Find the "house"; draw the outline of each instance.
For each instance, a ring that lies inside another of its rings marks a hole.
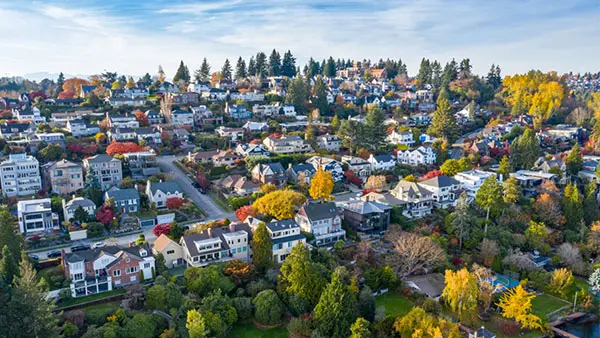
[[[146,105],[147,101],[145,97],[107,97],[105,100],[111,107],[116,108],[125,106],[129,106],[138,107]]]
[[[309,184],[314,174],[316,173],[317,169],[311,164],[306,163],[304,164],[293,165],[290,163],[288,168],[286,172],[288,179],[292,182],[305,184]]]
[[[291,117],[295,117],[296,115],[295,106],[290,104],[286,104],[284,105],[283,106],[283,112],[284,116]]]
[[[371,74],[374,79],[380,80],[384,80],[388,78],[388,74],[386,69],[384,68],[380,69],[370,69]]]
[[[416,165],[433,165],[436,161],[436,154],[432,147],[428,146],[421,146],[413,150],[399,151],[397,155],[398,162],[403,164]]]
[[[201,94],[201,97],[209,100],[210,101],[223,101],[227,99],[228,93],[225,91],[221,89],[217,88],[211,88],[207,91],[203,91]]]
[[[124,114],[109,114],[107,111],[106,118],[108,122],[108,126],[111,128],[130,128],[134,129],[139,128],[139,123],[134,115]]]
[[[42,116],[40,110],[36,107],[27,105],[23,108],[13,108],[12,111],[13,118],[19,121],[31,121],[35,124],[40,124],[46,122],[46,117]]]
[[[277,264],[281,264],[291,252],[293,247],[300,243],[306,246],[306,237],[301,232],[300,226],[292,218],[280,221],[274,221],[266,224],[267,229],[273,246],[272,249],[273,259]]]
[[[24,200],[17,202],[17,212],[19,228],[19,231],[26,236],[47,232],[59,229],[59,219],[57,214],[52,211],[50,198],[40,199]]]
[[[228,116],[234,119],[248,119],[252,118],[252,112],[247,110],[245,105],[241,104],[236,104],[230,105],[226,102],[225,112]]]
[[[148,179],[145,192],[148,197],[150,204],[154,203],[157,208],[162,208],[166,207],[166,203],[169,198],[178,198],[183,199],[183,191],[177,182],[173,181],[169,182],[163,182],[153,183]]]
[[[267,123],[265,122],[258,122],[248,121],[241,127],[247,132],[254,133],[267,131],[269,127]]]
[[[64,198],[62,201],[63,215],[65,220],[69,220],[73,219],[76,210],[81,206],[85,212],[86,211],[90,219],[94,219],[96,214],[96,206],[93,201],[86,198],[80,197],[75,197],[66,203]]]
[[[273,116],[279,116],[282,109],[281,103],[277,102],[276,103],[268,105],[261,105],[257,104],[253,105],[252,110],[253,114],[256,116],[268,117]]]
[[[286,173],[283,167],[280,162],[271,163],[259,164],[255,165],[251,172],[252,180],[257,183],[266,184],[268,183],[278,185],[284,185],[287,181]]]
[[[495,173],[486,171],[478,170],[467,170],[469,171],[460,172],[455,175],[454,178],[456,180],[461,184],[463,189],[466,191],[468,199],[471,201],[474,200],[478,190],[486,179],[492,176],[499,176]]]
[[[10,154],[8,159],[0,163],[0,172],[1,186],[3,195],[9,197],[26,196],[35,194],[42,189],[42,180],[40,175],[39,164],[38,160],[33,156],[25,154]]]
[[[92,124],[87,121],[83,119],[77,118],[79,119],[71,119],[67,121],[66,125],[66,129],[75,137],[86,136],[94,135],[100,132],[100,127],[96,124]]]
[[[242,140],[244,136],[245,130],[241,128],[232,128],[221,126],[215,129],[215,131],[219,137],[224,138],[233,142],[241,141]]]
[[[431,299],[435,300],[439,300],[445,286],[444,276],[439,273],[433,273],[431,274],[421,275],[410,277],[405,279],[405,283],[410,287]]]
[[[194,126],[194,115],[191,111],[185,110],[175,110],[171,112],[171,119],[170,123],[175,126],[193,128]]]
[[[273,153],[280,154],[308,153],[313,151],[312,147],[303,139],[299,136],[294,135],[292,136],[282,136],[281,138],[277,138],[270,136],[264,139],[263,143],[268,150]]]
[[[419,139],[420,143],[425,144],[431,144],[433,143],[438,139],[434,137],[427,134],[421,134],[419,137]]]
[[[250,262],[250,245],[252,237],[252,233],[248,225],[244,224],[232,224],[228,226],[209,228],[203,230],[202,232],[183,236],[180,241],[183,251],[183,257],[188,267],[201,267],[216,262],[225,262],[231,260],[238,259],[246,262]]]
[[[534,251],[529,253],[526,255],[527,259],[537,267],[542,268],[552,261],[551,260],[550,257],[540,255],[539,251],[535,250]]]
[[[557,175],[550,173],[545,173],[541,171],[520,170],[514,173],[511,173],[511,177],[516,178],[520,185],[522,189],[524,196],[529,197],[533,197],[537,195],[537,190],[541,184],[547,181],[551,181],[557,183],[558,179]]]
[[[453,178],[445,175],[442,175],[419,182],[418,184],[432,193],[433,202],[433,206],[439,209],[445,209],[456,206],[456,202],[460,193],[462,186],[460,182]]]
[[[476,330],[471,331],[468,335],[469,335],[468,338],[494,338],[498,337],[492,332],[486,329],[482,325],[482,327]]]
[[[208,82],[197,82],[193,83],[188,84],[188,92],[194,92],[200,94],[210,91],[211,87],[210,83]]]
[[[124,163],[131,173],[132,179],[144,179],[150,176],[160,173],[160,168],[159,170],[156,154],[153,150],[148,151],[127,153],[123,154]]]
[[[332,158],[325,157],[321,156],[314,156],[306,160],[306,163],[311,164],[317,171],[320,167],[323,171],[331,173],[332,177],[335,182],[341,181],[343,178],[343,171],[341,163]]]
[[[338,152],[341,146],[341,142],[340,138],[336,135],[330,135],[328,132],[327,134],[319,136],[316,138],[317,144],[321,149],[325,149],[328,151]]]
[[[565,172],[566,170],[566,165],[560,158],[556,157],[549,159],[544,158],[546,157],[540,157],[534,164],[534,168],[532,169],[539,170],[540,170],[546,173],[549,173],[551,168],[556,167],[561,172]]]
[[[342,221],[340,213],[337,209],[335,203],[331,202],[316,204],[304,204],[297,213],[295,219],[303,231],[313,234],[315,238],[315,246],[322,246],[333,245],[338,241],[346,239],[346,232],[342,227]]]
[[[49,163],[43,166],[45,179],[50,185],[52,192],[62,195],[67,195],[84,188],[84,178],[82,165],[64,159],[59,161]]]
[[[249,102],[264,101],[265,95],[261,93],[256,90],[252,91],[244,92],[230,92],[230,99],[236,101],[234,100],[239,100],[247,102]]]
[[[112,198],[115,206],[119,212],[123,214],[128,213],[134,213],[140,211],[140,197],[137,189],[133,188],[125,189],[121,189],[114,187],[105,192],[104,197],[105,201],[110,198]]]
[[[389,171],[393,170],[396,165],[396,160],[393,155],[386,154],[380,155],[375,155],[371,154],[367,161],[371,164],[371,169],[374,171]]]
[[[84,168],[86,172],[91,169],[93,173],[100,185],[102,190],[106,190],[113,186],[118,186],[123,179],[122,169],[122,165],[121,161],[106,154],[101,154],[83,159]]]
[[[40,133],[36,132],[33,136],[28,138],[29,140],[30,148],[38,150],[41,146],[48,145],[59,145],[63,150],[65,147],[65,135],[59,132],[45,133]]]
[[[263,144],[256,144],[248,143],[246,144],[238,144],[235,149],[235,153],[242,157],[253,156],[270,156],[271,154],[264,146]]]
[[[163,115],[159,114],[157,111],[153,110],[147,110],[144,114],[148,120],[148,123],[151,125],[155,125],[164,123],[164,119]]]
[[[162,93],[160,94],[174,93],[178,93],[179,91],[179,87],[175,84],[171,83],[167,81],[165,81],[161,83],[157,90],[157,92]]]
[[[26,136],[34,133],[35,127],[34,123],[26,122],[7,122],[0,124],[0,136],[5,139],[8,139],[20,137],[26,137]]]
[[[390,216],[392,207],[375,201],[349,200],[350,201],[340,203],[342,209],[344,214],[344,221],[356,231],[362,232],[373,231],[381,232],[387,230],[390,222]]]
[[[371,175],[372,171],[372,166],[370,162],[360,157],[346,155],[341,158],[342,163],[348,165],[348,170],[353,172],[356,176],[361,178],[365,181]]]
[[[70,280],[71,297],[80,297],[110,291],[115,287],[135,283],[153,278],[155,274],[155,260],[147,244],[146,245],[124,248],[117,246],[109,246],[70,253],[63,251],[61,259],[66,279]]]
[[[482,156],[488,156],[490,151],[490,148],[488,144],[484,142],[480,141],[481,142],[473,142],[466,150],[467,153],[474,154],[479,154]]]
[[[163,255],[167,268],[173,268],[184,264],[183,255],[183,250],[181,246],[176,242],[171,239],[165,234],[161,234],[152,244],[152,252],[154,256],[158,255],[159,253]]]
[[[415,144],[412,131],[408,131],[398,132],[396,130],[392,130],[394,131],[386,137],[386,141],[391,144],[401,144],[406,146],[411,147]]]
[[[135,129],[127,127],[115,127],[110,129],[107,133],[108,138],[112,141],[132,141],[136,139],[136,136]]]
[[[216,181],[215,185],[219,188],[226,194],[233,194],[239,196],[246,196],[254,193],[259,191],[260,185],[248,179],[244,176],[238,175],[231,175]]]
[[[146,98],[150,94],[148,89],[146,88],[132,87],[134,88],[112,89],[110,91],[110,96],[116,98],[124,98],[133,99]]]
[[[139,143],[143,141],[150,145],[158,145],[162,143],[161,132],[157,128],[151,127],[142,127],[134,130],[135,137]]]
[[[171,103],[175,105],[194,105],[199,103],[199,97],[198,93],[194,92],[186,92],[176,93],[170,92],[166,94],[167,101],[169,99]]]
[[[196,106],[190,108],[194,116],[194,120],[195,124],[198,128],[203,128],[207,125],[219,125],[223,124],[223,116],[215,116],[211,110],[204,105]]]
[[[406,217],[411,219],[416,218],[421,218],[431,214],[433,206],[433,200],[432,193],[417,183],[403,180],[401,180],[391,192],[391,195],[403,203],[403,209],[402,214]]]
[[[188,155],[188,160],[193,160],[199,163],[210,163],[214,166],[235,166],[235,161],[239,158],[233,151],[229,150],[218,150],[212,151],[199,152],[193,155],[191,154]]]

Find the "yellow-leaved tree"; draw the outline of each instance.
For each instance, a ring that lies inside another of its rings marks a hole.
[[[386,180],[385,176],[381,175],[371,175],[367,180],[367,181],[364,186],[365,189],[370,190],[382,191],[386,186]]]
[[[306,200],[305,196],[297,192],[285,189],[287,190],[279,190],[268,193],[258,199],[254,202],[253,207],[258,213],[271,216],[279,220],[295,218],[295,209],[304,203]]]
[[[331,196],[332,190],[333,192],[334,182],[330,172],[325,172],[320,166],[316,173],[311,180],[309,191],[310,196],[315,200],[322,199],[327,202]]]
[[[550,281],[549,286],[552,291],[564,296],[567,289],[573,284],[574,280],[572,272],[565,268],[561,268],[559,269],[555,269],[553,273]]]
[[[446,285],[443,291],[442,296],[454,311],[458,312],[459,315],[465,311],[474,310],[477,306],[479,291],[477,280],[477,276],[468,271],[466,267],[458,271],[446,270],[445,273],[445,281]]]
[[[393,326],[394,330],[403,337],[444,338],[457,338],[461,337],[459,330],[457,325],[446,320],[425,312],[424,310],[418,307],[414,307],[407,315],[396,319]]]
[[[542,329],[541,319],[537,316],[531,313],[532,306],[531,301],[535,298],[534,294],[526,291],[521,284],[505,292],[503,296],[502,296],[498,305],[502,310],[502,316],[506,318],[511,318],[521,325],[522,328],[537,329]]]

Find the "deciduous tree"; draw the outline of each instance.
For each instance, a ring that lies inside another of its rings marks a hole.
[[[508,290],[503,294],[497,306],[502,309],[502,317],[513,319],[520,324],[523,328],[527,328],[535,330],[542,328],[541,319],[537,316],[531,313],[532,306],[531,301],[535,298],[534,294],[526,291],[521,284],[516,287]]]
[[[476,194],[475,201],[478,206],[486,211],[486,223],[484,229],[484,234],[487,234],[487,229],[490,213],[495,214],[503,207],[502,187],[499,183],[494,175],[484,180],[483,184],[478,190]]]
[[[464,311],[468,311],[476,309],[479,295],[479,291],[477,279],[475,275],[471,273],[465,268],[458,271],[446,270],[445,273],[445,288],[443,289],[442,296],[447,303],[449,304],[453,311],[457,311],[460,316]]]
[[[166,200],[165,204],[167,208],[173,210],[173,209],[178,210],[182,207],[184,201],[182,198],[176,197],[170,197]]]
[[[311,180],[309,191],[311,197],[316,200],[321,200],[328,201],[331,196],[332,190],[333,192],[334,182],[330,172],[325,172],[320,166],[316,173]]]
[[[445,252],[441,249],[439,245],[430,238],[407,232],[389,232],[387,235],[389,241],[393,243],[394,247],[394,253],[390,258],[392,267],[395,268],[399,276],[403,277],[408,276],[418,271],[422,271],[430,268],[442,262],[445,258]]]
[[[241,207],[235,211],[236,219],[237,217],[239,221],[244,222],[248,216],[251,216],[256,217],[257,213],[252,206],[243,206]]]
[[[291,190],[280,190],[271,192],[261,197],[254,202],[253,207],[261,214],[269,215],[279,220],[294,218],[295,216],[295,209],[303,203],[305,202],[306,198],[301,194]]]
[[[573,284],[574,278],[572,272],[565,268],[561,268],[559,269],[555,269],[552,274],[551,281],[550,279],[549,287],[552,291],[565,297],[565,293],[569,287]]]

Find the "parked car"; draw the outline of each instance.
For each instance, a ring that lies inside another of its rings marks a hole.
[[[105,246],[105,245],[104,241],[99,241],[101,242],[97,242],[92,244],[92,248],[101,248]]]
[[[55,250],[48,252],[47,255],[48,258],[56,258],[61,257],[61,251],[59,250]]]
[[[198,182],[194,181],[192,184],[192,186],[198,189],[200,189],[200,184]]]
[[[90,246],[88,245],[79,245],[71,247],[71,252],[74,252],[88,250],[90,249]]]
[[[207,190],[203,188],[200,188],[199,191],[201,194],[207,194]]]
[[[36,261],[39,261],[39,256],[34,254],[29,254],[28,256],[32,259]]]

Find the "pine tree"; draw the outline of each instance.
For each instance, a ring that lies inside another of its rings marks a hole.
[[[355,298],[344,283],[342,277],[342,268],[339,268],[333,273],[331,281],[324,290],[314,310],[314,319],[319,333],[327,337],[348,337],[350,334],[350,328],[358,316],[356,306],[356,302]]]
[[[64,75],[62,72],[60,72],[57,79],[56,83],[56,87],[55,96],[58,96],[59,93],[62,92],[63,88],[62,89],[65,80]]]
[[[4,205],[0,210],[0,248],[7,246],[10,252],[12,253],[16,263],[18,263],[18,256],[21,251],[23,247],[23,239],[21,235],[17,232],[15,230],[16,219],[15,219]]]
[[[295,59],[292,54],[289,50],[284,54],[281,69],[281,75],[289,77],[293,77],[296,76],[296,68]]]
[[[255,68],[256,66],[256,71],[255,75],[260,77],[263,78],[267,75],[267,67],[268,69],[266,53],[260,52],[256,54]]]
[[[458,69],[456,61],[454,59],[450,62],[446,63],[443,73],[442,78],[442,86],[443,88],[447,88],[451,82],[457,79],[458,75]]]
[[[492,64],[489,72],[486,79],[488,84],[495,90],[499,88],[501,86],[501,82],[502,80],[500,76],[500,70],[499,66]]]
[[[173,78],[173,82],[175,83],[179,83],[181,81],[185,83],[189,82],[190,78],[189,74],[189,70],[187,68],[184,64],[182,60],[181,60],[178,68]]]
[[[401,59],[399,59],[397,63],[397,74],[400,75],[408,75],[407,71],[407,67],[406,64],[403,63]]]
[[[385,140],[387,136],[385,122],[385,114],[379,107],[375,106],[370,106],[368,112],[366,116],[365,131],[364,138],[365,136],[365,141],[370,150],[374,151],[378,149],[385,144]]]
[[[585,190],[584,209],[584,217],[586,225],[590,226],[593,223],[600,220],[600,210],[596,196],[597,196],[597,185],[594,181],[590,181]]]
[[[419,71],[417,75],[417,79],[419,86],[423,86],[426,84],[431,84],[432,76],[432,71],[430,62],[428,59],[422,58],[420,66]]]
[[[582,197],[576,185],[570,182],[564,189],[563,206],[563,210],[566,222],[565,225],[565,239],[570,242],[583,240],[585,227],[584,226],[584,213]]]
[[[446,91],[442,90],[439,95],[437,101],[437,107],[434,113],[431,124],[426,132],[433,136],[447,140],[451,144],[459,138],[460,130],[447,97]]]
[[[301,114],[306,111],[305,107],[305,103],[308,93],[307,86],[302,77],[296,77],[289,86],[287,96],[286,94],[285,103],[294,105],[296,112]]]
[[[320,76],[318,76],[312,89],[312,95],[311,100],[314,106],[318,109],[321,114],[325,115],[329,115],[329,104],[327,100],[327,88],[324,82]]]
[[[332,78],[336,76],[336,68],[334,59],[330,56],[327,60],[325,65],[324,66],[323,71],[323,75],[327,77]]]
[[[432,76],[432,83],[435,88],[440,88],[442,83],[442,68],[440,63],[436,60],[432,64],[431,68]]]
[[[264,223],[260,223],[254,232],[251,245],[253,254],[253,262],[256,267],[258,271],[264,272],[273,265],[273,261],[272,246],[268,231]]]
[[[274,49],[269,57],[269,66],[268,75],[271,76],[277,76],[281,75],[281,58],[279,53]]]
[[[247,76],[246,64],[242,57],[240,56],[238,59],[236,66],[235,77],[236,79],[240,79],[248,77]]]
[[[522,135],[514,140],[513,141],[510,148],[510,156],[509,158],[511,167],[516,170],[523,169],[530,169],[538,158],[540,153],[539,139],[531,129],[527,128]]]
[[[454,234],[459,240],[459,247],[462,251],[463,240],[469,238],[470,230],[472,223],[472,218],[469,211],[469,204],[467,198],[466,192],[463,192],[457,201],[457,205],[455,210],[453,213],[453,218],[451,222]]]
[[[231,81],[232,77],[232,68],[229,60],[227,59],[226,59],[223,65],[221,72],[222,80],[229,81]]]
[[[208,82],[210,79],[210,74],[211,68],[206,58],[204,58],[200,68],[195,72],[195,80],[198,82]]]
[[[247,72],[248,76],[255,76],[256,74],[256,66],[255,61],[253,56],[249,59],[248,68]]]

